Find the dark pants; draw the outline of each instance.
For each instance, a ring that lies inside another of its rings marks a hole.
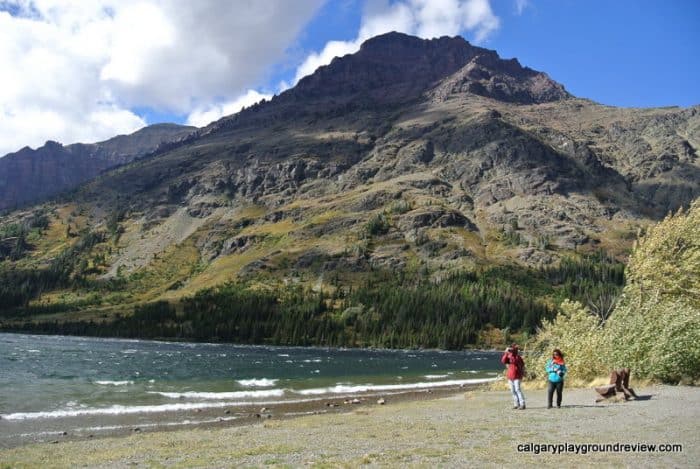
[[[552,407],[552,402],[555,389],[557,393],[557,407],[561,406],[564,382],[562,381],[558,382],[554,382],[548,381],[548,389],[547,393],[548,403],[548,407]]]

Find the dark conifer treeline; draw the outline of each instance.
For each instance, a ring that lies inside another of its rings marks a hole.
[[[438,282],[423,276],[384,272],[369,274],[364,284],[357,286],[339,286],[332,295],[295,286],[272,291],[253,289],[242,283],[232,283],[201,291],[175,305],[162,301],[136,307],[133,314],[102,322],[28,322],[12,329],[30,332],[209,341],[222,341],[252,344],[305,345],[459,349],[477,342],[478,333],[488,325],[513,331],[533,332],[543,319],[553,317],[554,311],[551,301],[563,288],[567,296],[588,295],[600,288],[619,289],[624,280],[623,265],[603,256],[589,256],[577,260],[567,259],[558,267],[536,271],[513,266],[489,268],[479,272],[460,273]]]
[[[625,281],[625,265],[610,257],[603,251],[599,251],[593,254],[579,258],[563,258],[559,265],[547,267],[539,270],[553,287],[557,287],[557,298],[561,300],[568,298],[579,301],[584,304],[588,303],[594,299],[605,295],[615,297],[620,293]]]

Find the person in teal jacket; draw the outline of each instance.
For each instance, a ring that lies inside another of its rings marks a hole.
[[[557,407],[561,408],[562,396],[563,392],[564,380],[567,370],[562,352],[558,349],[554,349],[551,358],[547,361],[545,369],[548,374],[548,408],[552,408],[553,395],[555,390],[557,394]]]

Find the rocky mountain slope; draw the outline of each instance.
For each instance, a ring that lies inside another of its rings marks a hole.
[[[237,277],[271,284],[296,282],[323,290],[340,275],[350,282],[364,271],[427,271],[438,280],[447,273],[492,264],[551,265],[571,253],[604,249],[623,258],[639,228],[700,196],[700,108],[621,109],[576,98],[545,74],[500,58],[496,52],[472,46],[460,37],[424,40],[392,32],[367,41],[358,53],[336,59],[279,96],[218,121],[152,154],[103,174],[79,189],[69,203],[51,206],[51,229],[30,255],[15,265],[43,265],[59,250],[77,242],[62,233],[84,229],[109,234],[85,256],[90,278],[131,281],[130,298],[118,297],[119,304],[181,297]],[[3,224],[27,218],[30,210],[5,216]]]
[[[91,144],[78,143],[65,146],[50,140],[43,146],[34,150],[28,147],[0,158],[0,210],[12,208],[34,202],[40,202],[63,191],[71,189],[93,178],[101,172],[112,167],[127,163],[156,150],[161,144],[183,138],[196,128],[171,124],[159,124],[146,127],[130,135],[120,135],[103,142]]]

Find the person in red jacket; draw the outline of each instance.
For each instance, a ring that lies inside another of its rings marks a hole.
[[[500,361],[507,366],[506,376],[509,382],[511,391],[513,395],[514,404],[513,408],[523,410],[526,408],[524,396],[521,389],[521,380],[523,379],[525,370],[525,365],[523,360],[519,353],[519,349],[517,344],[512,344],[511,347],[507,348]]]

